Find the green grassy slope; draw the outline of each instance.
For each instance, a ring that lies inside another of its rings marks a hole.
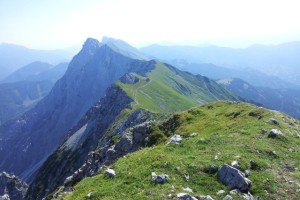
[[[87,178],[77,184],[74,188],[74,192],[64,194],[60,199],[89,199],[87,195],[92,191],[92,199],[177,199],[175,194],[183,192],[183,187],[188,186],[193,190],[192,196],[210,195],[215,199],[223,199],[230,190],[219,182],[216,174],[207,173],[209,166],[214,165],[219,166],[225,163],[229,164],[234,160],[239,161],[242,172],[250,167],[250,159],[258,165],[252,169],[249,179],[254,183],[250,191],[255,197],[259,195],[263,199],[300,199],[299,187],[300,173],[300,143],[299,132],[300,122],[281,113],[257,107],[253,105],[244,103],[231,103],[222,101],[204,105],[172,116],[169,120],[157,123],[152,129],[149,138],[158,137],[156,145],[136,152],[120,159],[110,167],[116,171],[117,176],[113,179],[105,177],[102,170],[96,177]],[[169,182],[162,185],[156,185],[150,182],[150,172],[169,174]],[[178,145],[172,144],[166,145],[166,139],[173,134],[178,134],[184,137],[182,143]],[[262,129],[270,130],[276,128],[282,131],[285,136],[278,138],[268,138],[268,133],[262,133]],[[189,182],[184,181],[184,174],[189,174],[190,178]],[[275,118],[280,125],[273,124],[269,118]],[[227,192],[223,195],[215,195],[221,189]],[[270,151],[276,151],[277,157],[271,156]],[[190,133],[197,133],[196,137],[191,137]]]
[[[217,84],[217,83],[202,76],[195,76],[186,72],[183,72],[171,66],[158,62],[157,63],[155,69],[147,74],[147,77],[140,76],[135,74],[140,80],[137,84],[125,84],[120,81],[116,83],[135,101],[133,107],[139,107],[155,112],[169,112],[182,111],[188,109],[197,105],[219,100],[239,100],[236,96],[225,90]]]
[[[220,86],[215,82],[201,76],[195,76],[186,72],[182,72],[171,66],[156,61],[144,62],[140,69],[149,67],[148,73],[144,72],[130,73],[139,79],[138,83],[132,84],[125,76],[120,79],[120,81],[116,82],[114,87],[118,89],[116,93],[120,94],[124,92],[124,96],[117,98],[106,99],[110,94],[113,91],[107,91],[106,97],[102,99],[99,104],[106,108],[111,106],[111,109],[118,108],[122,105],[122,110],[119,111],[117,116],[113,116],[114,120],[110,121],[105,120],[112,114],[110,110],[96,111],[100,109],[91,109],[91,115],[97,120],[92,120],[88,119],[84,116],[82,120],[85,123],[79,123],[78,127],[88,124],[92,124],[90,130],[85,132],[84,137],[78,146],[72,151],[68,152],[64,152],[64,145],[51,156],[40,170],[34,182],[30,187],[28,191],[28,198],[34,199],[37,195],[41,196],[45,195],[46,190],[51,192],[64,183],[65,178],[75,172],[84,163],[89,151],[105,152],[104,147],[118,141],[125,132],[121,131],[124,127],[128,128],[132,125],[139,122],[129,117],[138,110],[150,111],[147,120],[164,118],[174,112],[186,110],[201,104],[222,99],[235,100],[239,99]],[[159,141],[162,141],[167,137],[162,134],[153,134],[149,139],[149,144],[154,144]],[[127,107],[123,105],[125,99],[131,99]],[[107,100],[105,104],[103,99]]]

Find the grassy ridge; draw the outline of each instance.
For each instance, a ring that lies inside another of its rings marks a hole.
[[[257,165],[251,172],[249,179],[254,182],[250,192],[255,196],[259,196],[263,199],[275,199],[279,197],[283,199],[300,199],[299,189],[300,171],[300,138],[296,138],[299,131],[300,122],[278,112],[268,110],[244,103],[235,104],[227,102],[216,102],[199,107],[174,115],[169,121],[159,122],[150,135],[158,135],[162,133],[166,137],[175,133],[185,137],[180,145],[173,144],[167,145],[164,137],[155,147],[146,148],[120,159],[110,167],[115,169],[117,176],[113,179],[106,178],[102,172],[97,176],[85,179],[77,184],[73,193],[69,193],[61,198],[66,199],[88,199],[87,194],[91,191],[93,199],[175,199],[176,194],[183,191],[182,187],[187,186],[194,190],[192,195],[210,195],[215,199],[223,199],[226,194],[217,197],[216,192],[223,189],[228,193],[228,189],[218,181],[216,174],[208,174],[207,170],[211,164],[219,166],[225,163],[230,163],[234,160],[238,160],[242,171],[250,167],[250,160],[254,160]],[[169,183],[162,185],[156,185],[150,182],[150,172],[165,173],[170,176]],[[273,128],[278,128],[285,134],[281,138],[268,138],[266,133],[262,133],[261,128],[268,131]],[[190,174],[190,181],[186,182],[183,174]],[[269,118],[275,118],[280,125],[273,124]],[[277,157],[271,156],[270,151],[276,151]],[[190,137],[190,133],[197,133],[196,137]],[[175,127],[174,131],[167,127]]]
[[[186,110],[197,105],[222,99],[238,100],[236,96],[232,95],[214,82],[202,76],[194,76],[188,73],[180,71],[170,66],[158,62],[154,70],[147,74],[147,77],[143,77],[135,74],[140,80],[137,84],[124,84],[120,82],[115,83],[120,86],[129,96],[135,100],[135,104],[134,107],[141,107],[149,110],[153,112],[173,112]]]

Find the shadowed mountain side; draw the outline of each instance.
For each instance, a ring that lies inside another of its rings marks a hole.
[[[144,65],[144,61],[135,60],[117,53],[108,46],[90,38],[84,43],[83,48],[73,59],[70,63],[67,72],[61,79],[57,81],[50,93],[43,100],[38,103],[36,107],[17,119],[4,124],[0,128],[0,147],[1,145],[0,154],[1,159],[0,164],[0,169],[12,172],[29,182],[36,171],[52,151],[64,140],[67,130],[76,124],[86,111],[100,99],[109,85],[120,78],[123,74],[134,71],[142,73],[151,70],[151,63]],[[13,151],[11,148],[12,144],[14,147]]]
[[[0,125],[4,123],[10,119],[14,118],[24,113],[32,108],[44,97],[49,93],[53,85],[53,83],[49,81],[36,81],[38,82],[20,81],[22,82],[0,84]]]

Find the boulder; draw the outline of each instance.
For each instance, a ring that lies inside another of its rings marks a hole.
[[[269,138],[275,138],[281,136],[283,136],[283,134],[280,130],[276,129],[271,129],[271,130],[268,135]]]
[[[155,180],[155,183],[158,184],[163,184],[167,182],[168,182],[169,177],[167,176],[169,175],[164,174],[160,174],[159,176],[158,174]]]
[[[220,181],[231,189],[237,189],[243,192],[247,192],[250,190],[252,183],[249,179],[247,179],[243,173],[237,169],[225,164],[219,169],[218,173],[218,177]]]
[[[114,178],[116,175],[115,171],[112,169],[107,169],[106,171],[105,169],[105,174],[107,177]]]
[[[182,140],[182,137],[179,135],[176,134],[170,138],[168,142],[168,144],[171,143],[179,144]]]
[[[176,195],[178,196],[177,197],[181,200],[196,200],[198,199],[186,193],[180,193]]]

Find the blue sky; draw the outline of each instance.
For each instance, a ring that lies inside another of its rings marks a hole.
[[[143,46],[154,43],[173,43],[198,45],[202,43],[211,43],[224,46],[243,46],[255,43],[275,44],[289,41],[300,40],[300,28],[299,23],[300,15],[299,8],[300,2],[296,0],[191,0],[0,0],[0,42],[20,44],[32,48],[48,49],[63,48],[77,44],[82,44],[87,37],[92,37],[100,39],[105,35],[111,37],[122,39],[136,46]]]

